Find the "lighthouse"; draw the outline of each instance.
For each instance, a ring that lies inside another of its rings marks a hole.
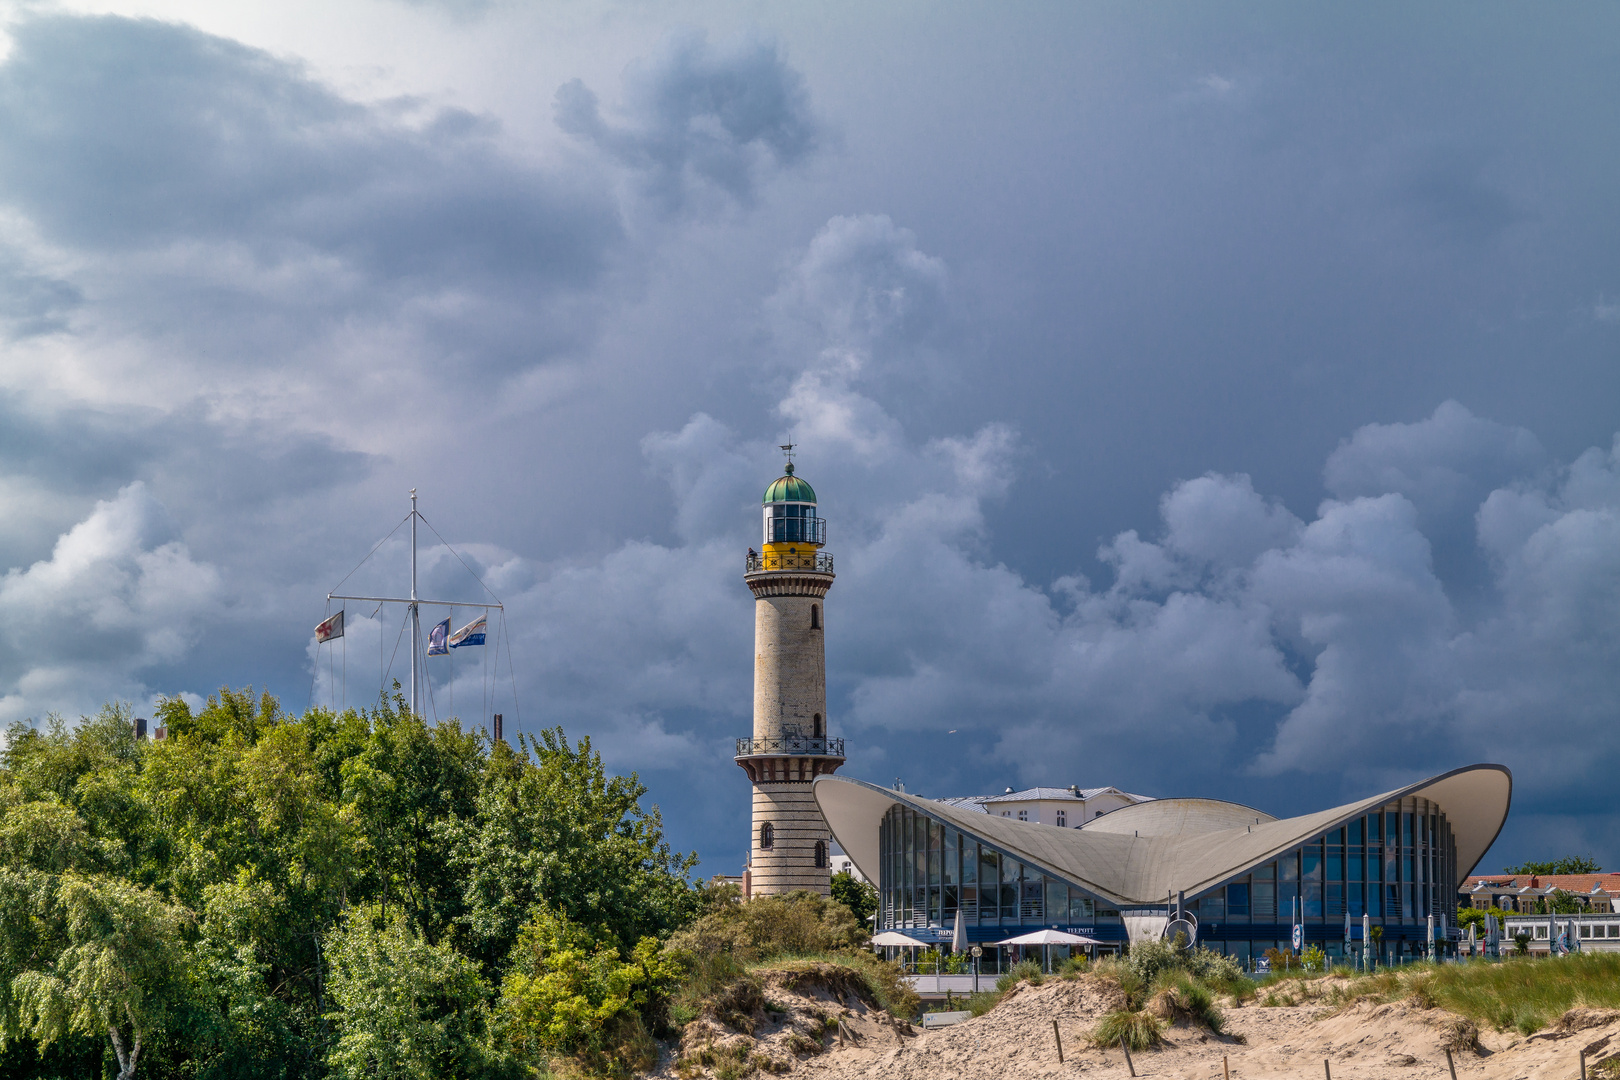
[[[810,790],[815,777],[834,773],[844,761],[842,739],[830,737],[826,705],[824,600],[834,581],[833,558],[825,549],[826,525],[817,512],[816,495],[811,485],[795,474],[791,445],[782,448],[789,456],[784,474],[770,485],[764,494],[762,548],[747,555],[744,578],[755,599],[755,645],[752,737],[737,739],[735,759],[752,783],[752,824],[748,880],[750,896],[807,891],[830,895],[829,831]]]

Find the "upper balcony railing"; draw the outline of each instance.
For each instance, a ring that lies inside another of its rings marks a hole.
[[[779,738],[736,738],[736,757],[761,755],[820,755],[844,757],[843,739],[827,737],[788,736]]]
[[[764,542],[768,544],[773,543],[803,543],[826,544],[826,520],[818,517],[780,517],[770,516],[764,520]]]
[[[834,574],[834,560],[832,554],[824,551],[807,550],[800,552],[751,553],[745,559],[745,573],[749,574],[766,572],[789,571],[803,571]]]

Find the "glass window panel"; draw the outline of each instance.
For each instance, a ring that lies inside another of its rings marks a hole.
[[[1365,913],[1363,897],[1363,885],[1358,881],[1347,883],[1347,905],[1350,915],[1358,918]]]
[[[1364,877],[1363,853],[1358,849],[1351,849],[1348,856],[1348,881],[1361,881]]]
[[[1089,924],[1095,917],[1094,902],[1089,898],[1082,896],[1076,890],[1070,890],[1069,917],[1072,923]]]
[[[1401,885],[1394,883],[1385,883],[1385,917],[1393,919],[1401,918],[1403,914],[1400,905],[1401,898],[1400,893]]]
[[[1342,917],[1345,912],[1345,886],[1342,882],[1332,881],[1324,884],[1323,915],[1328,918]]]
[[[993,923],[997,921],[999,866],[997,853],[987,847],[980,846],[979,876],[981,904],[981,920],[988,923]]]
[[[1382,826],[1383,816],[1379,814],[1372,814],[1367,817],[1367,841],[1371,843],[1382,839]]]
[[[1250,900],[1249,885],[1245,883],[1234,883],[1226,887],[1228,916],[1233,917],[1247,916],[1250,912]]]
[[[1290,853],[1279,860],[1278,864],[1282,882],[1297,881],[1299,876],[1299,858],[1297,853]]]
[[[1252,885],[1252,912],[1255,922],[1275,922],[1277,917],[1277,901],[1276,886],[1274,882],[1256,880]]]
[[[1069,890],[1066,883],[1047,878],[1045,882],[1045,900],[1046,910],[1054,920],[1062,919],[1068,908],[1068,898]]]
[[[1363,820],[1358,818],[1348,823],[1347,827],[1348,837],[1348,843],[1352,845],[1358,845],[1362,843],[1363,835]]]
[[[1409,812],[1401,813],[1402,827],[1402,843],[1406,846],[1411,846],[1414,842],[1413,814]]]
[[[1302,856],[1303,860],[1303,877],[1310,879],[1320,880],[1322,876],[1322,858],[1321,849],[1313,845],[1305,849]]]
[[[976,883],[978,879],[977,875],[979,859],[977,843],[964,838],[963,846],[962,877],[963,884]]]
[[[1410,884],[1402,884],[1401,888],[1403,917],[1409,920],[1424,914],[1418,911],[1414,903],[1414,887]]]
[[[1255,867],[1252,875],[1255,880],[1273,880],[1276,876],[1276,863],[1267,863],[1263,865]]]
[[[943,882],[948,885],[953,885],[957,883],[959,875],[959,840],[957,831],[947,827],[944,831],[943,849],[944,861],[942,872]]]
[[[1206,896],[1200,901],[1198,916],[1201,922],[1217,922],[1226,920],[1226,897],[1218,890],[1216,893]]]
[[[977,884],[964,884],[959,886],[961,907],[964,920],[969,924],[975,922],[978,914],[977,893]]]
[[[1025,922],[1042,922],[1044,912],[1043,899],[1043,880],[1041,876],[1027,871],[1020,890],[1019,919]]]
[[[1382,886],[1377,884],[1366,885],[1367,907],[1366,913],[1374,918],[1379,918],[1383,916],[1382,897]]]
[[[1405,882],[1412,882],[1417,880],[1414,876],[1414,861],[1412,855],[1408,854],[1402,857],[1402,873],[1401,880]]]
[[[1324,864],[1324,879],[1331,881],[1344,881],[1343,871],[1344,867],[1344,855],[1342,849],[1336,847],[1327,849]]]

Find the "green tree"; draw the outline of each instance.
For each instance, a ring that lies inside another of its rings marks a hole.
[[[1575,894],[1558,889],[1554,889],[1549,895],[1549,899],[1552,912],[1558,914],[1574,914],[1584,910],[1584,906]]]
[[[330,965],[328,987],[335,1010],[327,1017],[336,1025],[337,1039],[326,1059],[332,1075],[339,1077],[419,1080],[509,1075],[516,1071],[490,1046],[488,992],[476,963],[454,951],[447,943],[429,944],[420,937],[405,914],[397,910],[393,920],[379,929],[369,911],[354,912],[327,938],[326,951]]]
[[[118,1062],[118,1080],[132,1080],[147,1041],[188,1006],[195,992],[183,936],[191,921],[190,912],[164,901],[150,890],[103,875],[87,876],[71,871],[60,874],[6,874],[4,903],[8,910],[0,946],[6,956],[4,1016],[0,1028],[0,1041],[25,1035],[44,1047],[73,1034],[108,1038]]]
[[[462,919],[471,947],[490,973],[513,952],[520,927],[544,911],[613,938],[625,955],[644,937],[662,935],[692,918],[700,898],[687,879],[697,856],[675,853],[664,840],[659,809],[641,810],[640,801],[647,791],[636,776],[609,777],[587,738],[571,746],[561,729],[550,729],[520,746],[532,759],[501,744],[494,745],[474,812],[463,818],[445,819],[441,826],[465,892],[466,912]]]
[[[1585,856],[1569,856],[1551,861],[1526,862],[1514,867],[1504,868],[1504,873],[1512,875],[1561,875],[1594,874],[1602,872],[1600,864],[1589,855]]]
[[[878,909],[879,898],[876,888],[868,882],[860,880],[846,870],[834,875],[831,880],[831,898],[847,907],[860,924],[866,925]]]
[[[195,710],[176,698],[156,710],[170,737],[160,742],[137,740],[127,706],[110,706],[73,726],[55,716],[38,726],[12,725],[0,755],[0,1072],[38,1049],[60,1062],[81,1062],[89,1046],[117,1044],[106,1024],[86,1035],[93,1016],[112,1021],[130,1069],[216,1080],[256,1077],[299,1080],[356,1070],[390,1030],[417,1032],[396,1046],[437,1046],[409,1058],[454,1074],[501,1069],[487,1022],[523,925],[550,910],[612,943],[625,963],[643,939],[661,939],[690,919],[703,900],[687,879],[696,858],[669,850],[656,807],[644,811],[639,780],[608,775],[587,741],[571,746],[558,730],[515,748],[490,743],[453,720],[431,725],[409,713],[396,694],[372,709],[287,715],[270,695],[226,688]]]
[[[640,1017],[673,987],[687,968],[677,953],[663,953],[656,938],[643,938],[622,958],[613,936],[597,937],[564,919],[543,912],[521,930],[510,971],[503,982],[500,1008],[511,1043],[527,1063],[542,1067],[555,1056],[575,1056],[590,1072],[622,1074],[651,1067],[657,1060]]]

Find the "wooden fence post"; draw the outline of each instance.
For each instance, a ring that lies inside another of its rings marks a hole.
[[[1126,1060],[1130,1077],[1135,1078],[1137,1074],[1135,1073],[1134,1066],[1129,1049],[1124,1036],[1121,1036],[1120,1045]]]
[[[1456,1080],[1456,1073],[1452,1051],[1448,1046],[1445,1051],[1449,1071],[1451,1080]]]
[[[1058,1060],[1061,1065],[1064,1062],[1063,1051],[1058,1021],[1054,1017],[1052,1024],[1056,1043]]]

